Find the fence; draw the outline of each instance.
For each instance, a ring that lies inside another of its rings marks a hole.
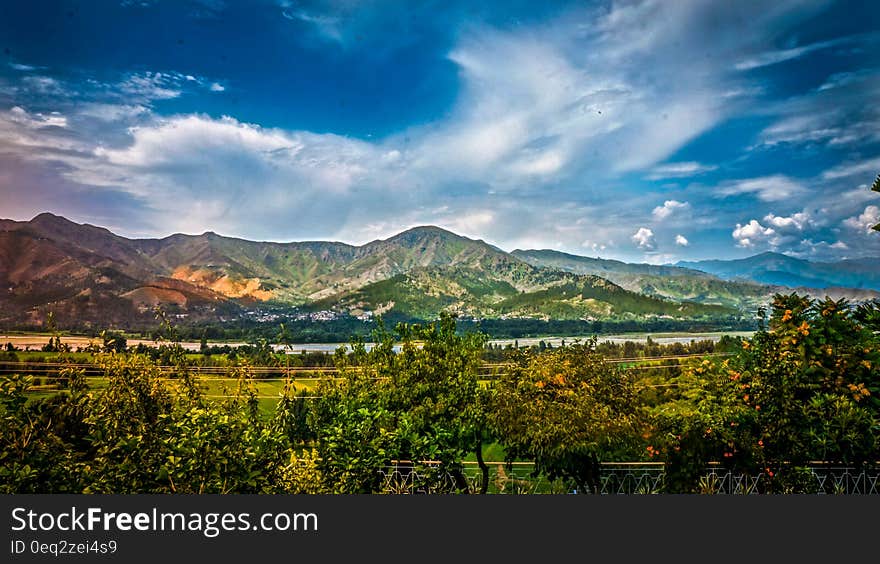
[[[428,465],[398,465],[379,470],[380,492],[394,494],[431,494],[481,491],[482,475],[475,463],[465,463],[460,472],[450,473]],[[857,468],[816,464],[796,469],[798,486],[795,493],[852,495],[880,495],[880,467]],[[606,495],[656,494],[665,492],[665,469],[661,463],[610,463],[601,464],[600,493]],[[532,465],[528,463],[487,462],[490,471],[487,492],[494,494],[564,494],[577,492],[562,480],[549,480],[543,476],[532,476]],[[787,493],[771,483],[773,479],[762,472],[755,474],[743,473],[717,466],[709,466],[700,478],[697,492],[705,494],[739,494],[754,495],[768,492]]]

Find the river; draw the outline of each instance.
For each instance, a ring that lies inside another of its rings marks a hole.
[[[749,331],[733,331],[731,332],[681,333],[640,333],[598,336],[599,342],[609,342],[621,343],[628,341],[644,343],[649,336],[658,344],[687,343],[691,341],[708,340],[717,341],[724,335],[748,337],[753,333]],[[23,349],[38,350],[48,343],[50,336],[43,334],[27,334],[23,335],[0,335],[0,347],[10,341],[16,348]],[[584,341],[589,337],[569,337],[549,336],[545,337],[510,339],[492,339],[490,343],[503,346],[512,345],[516,342],[521,346],[537,345],[541,341],[558,347],[564,341],[569,344],[579,340]],[[348,346],[343,343],[307,343],[290,345],[292,352],[297,354],[303,352],[333,352],[340,346]],[[73,349],[88,346],[90,342],[101,344],[100,339],[80,336],[62,336],[61,340]],[[158,346],[158,342],[142,339],[127,339],[128,346],[143,344],[149,346]],[[184,342],[180,344],[187,350],[196,351],[200,350],[200,342]],[[247,343],[240,342],[212,343],[211,344],[239,346]],[[276,350],[283,350],[283,346],[275,345]]]

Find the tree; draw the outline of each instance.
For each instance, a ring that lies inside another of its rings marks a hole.
[[[816,300],[793,293],[774,295],[768,320],[762,313],[761,328],[750,340],[743,341],[733,357],[722,362],[704,361],[676,378],[668,398],[653,409],[654,431],[649,448],[652,455],[664,457],[667,492],[699,492],[699,480],[708,462],[716,461],[729,468],[755,475],[763,473],[762,488],[771,493],[810,493],[818,487],[808,466],[813,460],[855,467],[878,459],[880,443],[880,347],[869,323],[876,323],[876,303],[853,307],[845,300]]]
[[[488,468],[482,463],[482,445],[485,432],[485,396],[481,391],[477,378],[480,369],[483,349],[488,339],[484,333],[470,332],[463,335],[456,334],[456,318],[444,312],[437,322],[426,324],[399,324],[396,330],[402,341],[401,352],[394,357],[395,365],[388,382],[388,408],[399,413],[407,413],[410,431],[421,437],[432,437],[432,442],[430,454],[444,472],[451,472],[459,489],[464,490],[466,486],[461,470],[461,460],[467,453],[475,453],[482,470],[482,490],[484,494],[488,485]]]
[[[490,418],[494,433],[505,449],[508,462],[523,458],[535,461],[535,475],[544,474],[550,479],[562,478],[573,482],[579,492],[599,492],[601,488],[600,475],[600,461],[606,455],[620,451],[635,443],[640,419],[635,385],[630,377],[595,353],[595,338],[586,343],[580,343],[537,354],[525,351],[520,354],[510,372],[500,380],[495,391]]]
[[[223,401],[211,401],[195,388],[188,389],[183,381],[169,382],[158,365],[147,356],[130,354],[105,354],[99,360],[105,371],[106,387],[89,390],[81,367],[65,367],[59,375],[69,382],[67,393],[48,398],[28,398],[27,389],[32,383],[32,377],[0,376],[0,493],[317,493],[324,491],[313,482],[321,476],[312,452],[295,452],[282,426],[259,415],[252,379],[247,370],[238,369],[230,375],[238,378],[238,391]]]
[[[104,330],[99,334],[102,340],[103,352],[124,352],[127,348],[127,340],[121,332],[115,332]]]
[[[462,471],[461,461],[466,454],[476,451],[479,461],[485,430],[485,414],[477,377],[487,337],[481,333],[456,334],[455,318],[444,313],[438,321],[426,324],[398,324],[393,334],[381,322],[373,337],[374,346],[368,351],[362,340],[354,340],[351,355],[337,350],[337,363],[342,379],[336,382],[322,382],[311,417],[321,469],[340,492],[367,493],[381,489],[381,472],[391,467],[410,483],[418,476],[420,486],[433,491],[449,489],[448,478],[453,476],[456,490],[467,491],[468,485]],[[483,489],[487,483],[488,468],[484,468]],[[400,340],[400,352],[395,352],[396,337]]]
[[[880,175],[879,173],[873,184],[871,189],[876,192],[880,192]],[[879,231],[880,231],[880,222],[872,227],[872,229]]]
[[[651,429],[646,449],[649,457],[662,459],[665,467],[665,493],[694,493],[700,491],[700,481],[709,462],[720,462],[727,468],[750,472],[755,469],[754,452],[761,446],[755,432],[757,413],[743,402],[743,391],[747,385],[742,382],[741,373],[732,367],[731,361],[713,362],[707,359],[684,369],[681,375],[669,380],[666,395],[660,403],[650,409]]]

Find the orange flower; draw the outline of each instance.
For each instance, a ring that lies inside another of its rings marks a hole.
[[[804,336],[808,336],[809,334],[809,328],[810,328],[809,324],[805,321],[798,327],[798,331]]]
[[[792,310],[788,309],[786,309],[782,318],[782,322],[786,322],[792,319]]]

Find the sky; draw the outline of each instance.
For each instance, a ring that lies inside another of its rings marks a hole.
[[[45,210],[136,238],[206,232],[269,241],[336,240],[359,245],[419,225],[434,225],[508,249],[550,248],[580,255],[659,264],[685,260],[741,258],[769,250],[821,261],[880,255],[880,235],[869,228],[880,221],[880,194],[869,191],[880,165],[880,2],[806,0],[529,2],[385,1],[206,0],[0,1],[0,217],[25,221]]]

